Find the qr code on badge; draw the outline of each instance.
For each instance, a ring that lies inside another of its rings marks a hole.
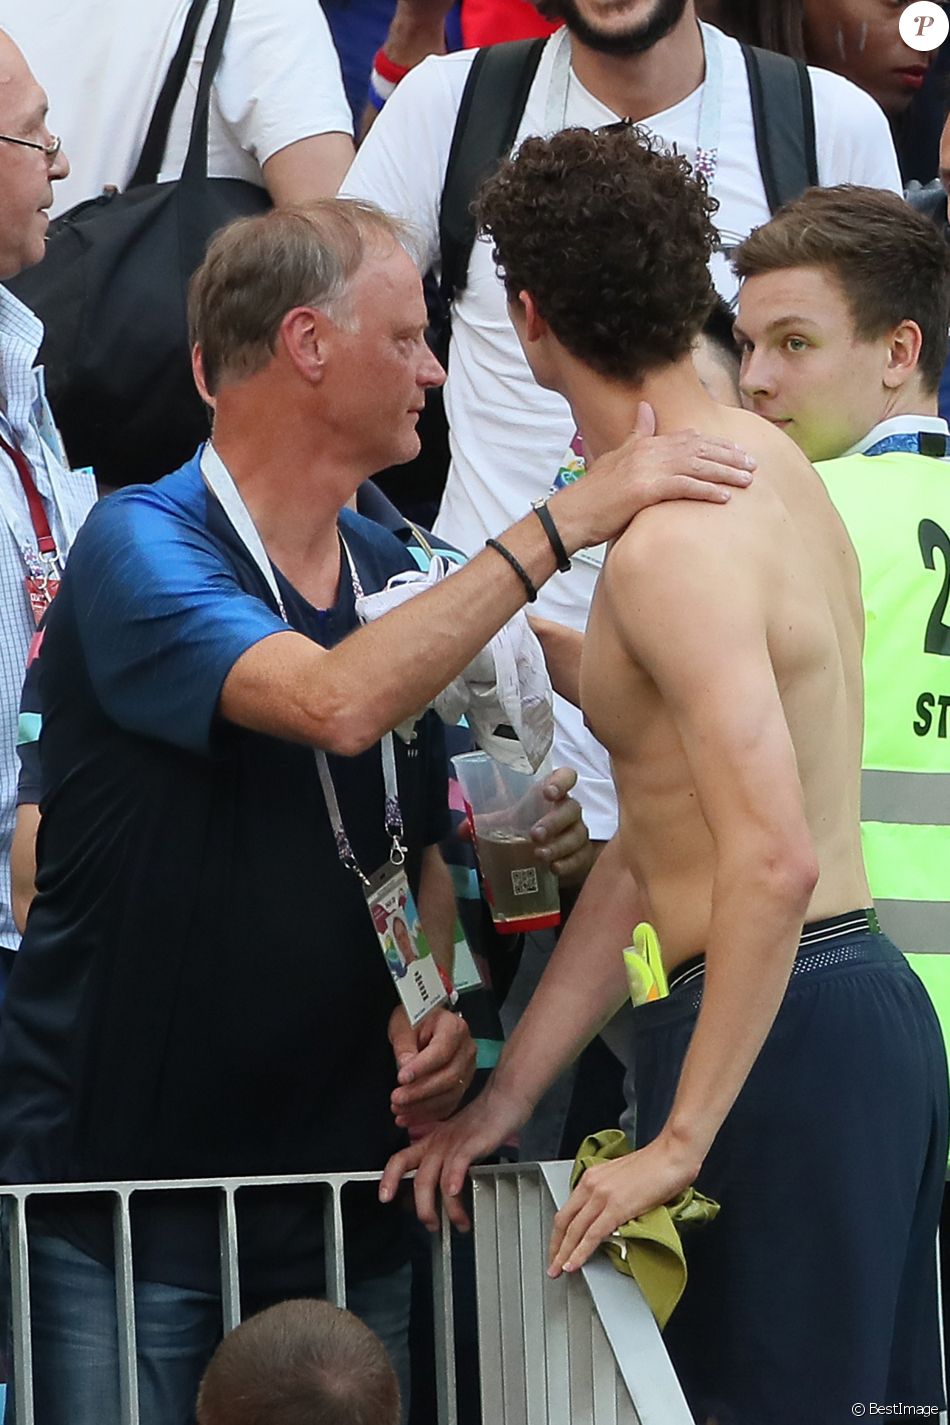
[[[539,888],[536,868],[528,868],[511,871],[512,890],[515,896],[537,893]]]

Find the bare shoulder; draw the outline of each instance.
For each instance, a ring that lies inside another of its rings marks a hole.
[[[725,578],[733,592],[738,586],[752,587],[761,576],[767,551],[789,539],[792,528],[814,502],[826,507],[827,497],[817,472],[787,436],[750,412],[723,408],[717,414],[716,435],[727,437],[756,458],[757,473],[749,489],[733,489],[727,504],[681,499],[652,506],[638,514],[612,547],[603,572],[606,594],[628,598],[634,586],[648,599],[650,590],[668,590],[672,583],[694,585],[700,578],[708,584]]]

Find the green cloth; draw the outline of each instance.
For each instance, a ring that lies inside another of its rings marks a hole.
[[[687,1281],[687,1268],[679,1233],[680,1229],[711,1222],[719,1212],[719,1204],[689,1187],[670,1202],[646,1212],[622,1225],[602,1244],[615,1269],[636,1280],[660,1327],[664,1328],[681,1297]],[[572,1190],[586,1170],[596,1164],[620,1158],[631,1152],[626,1136],[621,1129],[608,1129],[587,1137],[579,1149],[571,1175]]]

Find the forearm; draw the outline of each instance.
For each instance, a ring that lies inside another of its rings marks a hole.
[[[452,7],[453,0],[398,0],[384,46],[386,54],[395,64],[412,68],[429,54],[445,52],[445,24],[447,16]]]
[[[523,582],[496,551],[486,550],[431,589],[360,629],[326,652],[294,632],[272,634],[242,655],[225,680],[220,703],[222,715],[240,725],[345,755],[355,755],[374,745],[387,731],[422,710],[461,671],[527,599]],[[506,533],[504,539],[536,586],[555,573],[555,557],[538,519],[529,515]]]
[[[430,54],[445,54],[445,22],[453,0],[399,0],[383,48],[386,56],[394,64],[408,70],[414,67]],[[367,102],[358,126],[358,141],[363,141],[377,116],[377,111],[372,103]]]
[[[40,821],[39,807],[31,803],[23,803],[17,809],[11,852],[12,911],[15,923],[20,933],[24,930],[29,909],[35,894],[36,850],[36,838]]]
[[[298,206],[336,194],[353,160],[354,150],[352,139],[347,133],[320,134],[297,141],[276,152],[263,164],[262,175],[270,197],[276,207]]]
[[[805,879],[800,889],[781,880],[774,885],[734,876],[731,884],[723,884],[725,877],[716,878],[708,942],[702,1004],[667,1124],[663,1131],[692,1157],[698,1170],[758,1056],[778,1012],[787,987],[810,893]]]
[[[508,1042],[488,1087],[490,1093],[522,1102],[528,1114],[548,1086],[573,1061],[625,1001],[627,990],[622,953],[633,927],[643,915],[643,902],[638,888],[623,863],[617,838],[608,843],[589,876],[540,982]]]
[[[583,634],[557,622],[532,616],[529,623],[541,643],[547,668],[553,687],[558,694],[576,707],[580,707],[580,663],[583,644]]]
[[[450,873],[437,845],[427,847],[424,853],[419,890],[418,910],[427,939],[437,964],[452,978],[454,971],[454,931],[457,913],[454,887]]]

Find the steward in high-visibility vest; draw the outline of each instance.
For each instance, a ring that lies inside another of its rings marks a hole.
[[[816,466],[851,536],[859,558],[866,615],[865,673],[865,725],[862,792],[862,835],[868,877],[882,929],[906,952],[950,952],[950,462],[881,443],[881,453],[848,455]]]

